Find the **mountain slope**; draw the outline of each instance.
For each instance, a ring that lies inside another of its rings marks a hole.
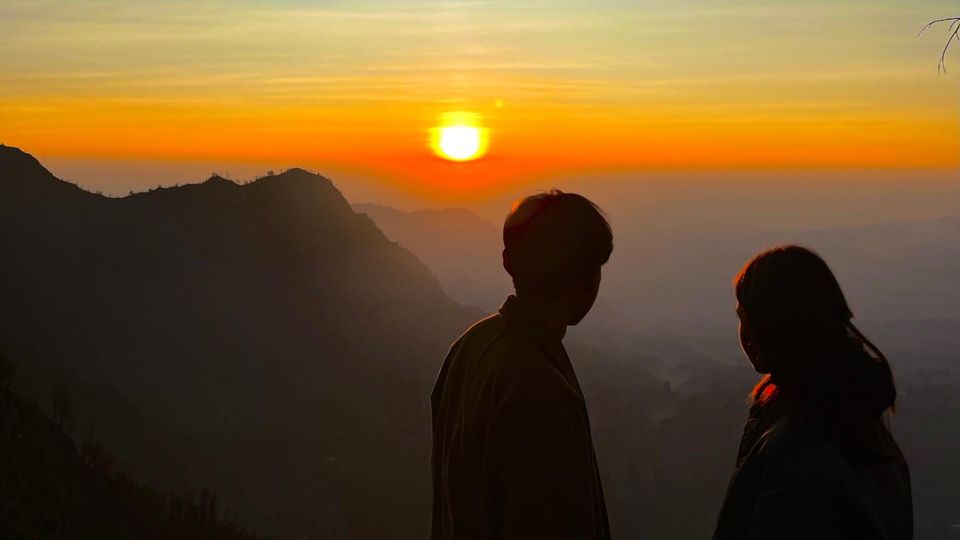
[[[387,236],[409,249],[428,265],[436,274],[446,292],[461,303],[481,307],[487,310],[495,309],[512,288],[509,277],[502,268],[501,261],[502,244],[499,230],[470,211],[460,208],[407,211],[367,203],[352,205],[355,210],[370,217]]]
[[[428,496],[410,497],[397,485],[428,493],[429,417],[426,398],[449,341],[476,315],[450,300],[423,264],[407,251],[387,239],[368,218],[355,213],[329,180],[298,168],[242,186],[217,177],[202,183],[112,199],[90,194],[57,180],[29,156],[10,147],[0,147],[0,286],[0,346],[29,365],[23,385],[37,392],[54,376],[91,388],[105,385],[114,395],[118,417],[130,406],[149,420],[134,437],[111,418],[90,418],[86,427],[130,462],[134,472],[176,488],[191,488],[200,482],[219,491],[259,529],[283,537],[379,537],[387,534],[420,539],[428,522]],[[180,455],[150,455],[148,444],[162,431],[174,439]],[[85,401],[77,396],[82,427],[84,404],[100,396],[89,390]],[[372,520],[367,504],[379,512]]]

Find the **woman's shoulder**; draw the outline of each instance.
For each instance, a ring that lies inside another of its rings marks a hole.
[[[837,447],[816,431],[784,415],[774,422],[760,437],[756,445],[756,450],[769,464],[786,466],[795,471],[813,470],[825,468],[830,469],[847,466],[843,454]]]
[[[855,479],[855,473],[849,466],[842,453],[837,447],[813,431],[783,415],[774,421],[757,437],[750,448],[746,448],[738,464],[736,475],[740,477],[745,485],[792,485],[804,490],[831,491]]]

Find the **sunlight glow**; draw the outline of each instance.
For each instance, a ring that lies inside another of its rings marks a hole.
[[[444,157],[454,160],[460,161],[473,159],[478,156],[481,145],[480,129],[468,126],[452,126],[450,127],[441,128],[439,147]]]
[[[442,115],[440,121],[440,126],[433,129],[430,144],[431,148],[437,156],[447,160],[460,162],[474,160],[483,156],[486,152],[488,144],[488,129],[481,127],[478,115],[465,112],[455,112]]]

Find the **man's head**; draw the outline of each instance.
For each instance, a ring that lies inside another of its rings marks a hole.
[[[503,233],[504,244],[503,259],[504,268],[512,277],[518,297],[525,297],[545,302],[563,304],[569,309],[568,325],[576,325],[587,314],[595,301],[600,281],[600,268],[609,258],[613,248],[612,231],[601,210],[584,196],[555,190],[527,197],[515,203],[504,224]]]

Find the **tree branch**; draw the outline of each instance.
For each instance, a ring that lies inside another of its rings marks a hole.
[[[922,28],[918,34],[919,37],[927,30],[933,26],[942,23],[949,22],[948,31],[949,36],[945,45],[938,63],[938,73],[942,74],[947,72],[945,61],[948,51],[954,40],[960,41],[960,17],[948,17],[934,20],[928,23]]]

